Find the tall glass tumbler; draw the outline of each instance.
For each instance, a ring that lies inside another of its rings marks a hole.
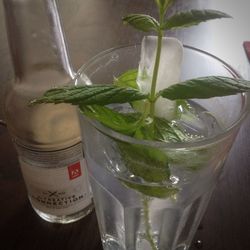
[[[199,111],[199,117],[204,120],[204,127],[200,128],[204,134],[202,138],[193,141],[180,143],[167,143],[152,141],[138,140],[113,131],[106,127],[81,115],[82,131],[84,139],[84,150],[89,173],[103,246],[105,250],[187,250],[203,215],[216,184],[222,172],[224,162],[233,143],[242,122],[248,111],[249,101],[248,94],[240,94],[232,96],[189,101],[191,105]],[[138,68],[140,57],[140,45],[112,49],[95,57],[78,72],[77,84],[103,84],[112,83],[114,78],[128,70]],[[216,75],[234,77],[238,77],[237,73],[228,65],[219,59],[203,51],[185,46],[182,70],[182,80],[203,76]],[[151,167],[146,166],[142,171],[143,163],[147,157],[147,153],[152,151],[167,158],[171,176],[164,181],[156,180],[162,174],[153,161]],[[119,105],[119,109],[126,108]]]

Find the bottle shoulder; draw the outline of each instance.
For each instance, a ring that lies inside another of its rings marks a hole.
[[[78,116],[78,112],[76,107],[68,104],[44,104],[33,106],[29,106],[29,102],[32,100],[31,95],[26,93],[25,97],[18,92],[12,91],[6,99],[4,112],[8,129],[10,133],[15,140],[21,141],[22,144],[29,145],[36,148],[44,148],[53,149],[66,147],[74,144],[81,140],[80,137],[80,128]]]

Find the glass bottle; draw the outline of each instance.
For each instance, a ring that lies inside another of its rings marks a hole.
[[[76,108],[66,104],[28,106],[30,101],[40,96],[47,90],[53,87],[67,85],[75,77],[72,69],[62,28],[56,0],[3,0],[4,6],[10,51],[12,57],[15,79],[9,87],[8,94],[5,101],[5,115],[8,129],[12,137],[18,152],[19,160],[31,204],[36,212],[44,219],[51,222],[68,223],[79,219],[90,213],[93,208],[92,197],[89,187],[88,178],[82,151],[80,132]]]

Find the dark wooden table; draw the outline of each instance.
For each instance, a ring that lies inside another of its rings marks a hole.
[[[98,231],[96,217],[94,212],[80,221],[67,225],[59,225],[47,223],[39,218],[32,209],[27,198],[25,187],[18,164],[17,156],[6,128],[0,125],[0,250],[102,250]],[[215,191],[206,213],[196,235],[191,249],[216,250],[250,250],[250,117],[242,128],[226,163],[224,175]],[[120,17],[127,13],[136,12],[156,13],[153,7],[153,0],[73,0],[69,1],[60,0],[62,14],[70,52],[74,66],[77,68],[93,55],[104,49],[122,44],[140,41],[143,34],[139,34],[121,24]],[[234,16],[234,21],[216,21],[186,30],[170,32],[170,34],[177,37],[188,45],[195,46],[217,55],[228,62],[247,78],[250,74],[250,68],[241,45],[244,40],[250,40],[249,17],[250,2],[246,0],[232,1],[218,0],[177,0],[172,10],[178,10],[190,8],[214,8],[225,11]],[[0,41],[0,118],[2,118],[3,88],[5,81],[11,77],[11,71],[5,32],[1,32]],[[2,4],[0,1],[0,29],[4,28]]]

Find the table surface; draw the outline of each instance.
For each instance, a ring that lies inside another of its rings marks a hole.
[[[21,174],[16,153],[6,128],[0,125],[0,250],[101,250],[102,248],[97,226],[96,216],[94,212],[78,222],[66,225],[51,224],[42,220],[35,214],[28,201],[24,182]],[[191,249],[216,250],[245,250],[250,249],[250,138],[250,118],[248,118],[242,127],[226,162],[223,176],[211,200],[206,213],[196,234]],[[126,13],[137,12],[143,12],[156,14],[151,0],[88,0],[84,1],[78,0],[72,0],[70,5],[66,0],[61,0],[60,5],[65,26],[65,30],[74,67],[77,68],[92,56],[102,50],[117,45],[140,41],[143,34],[136,33],[127,27],[123,28],[119,18]],[[186,30],[171,32],[169,34],[177,37],[187,44],[195,46],[217,55],[231,64],[245,77],[249,77],[249,65],[242,46],[244,40],[250,40],[250,30],[243,27],[249,27],[250,19],[249,15],[250,1],[246,0],[234,1],[223,0],[217,1],[192,0],[188,1],[177,0],[172,10],[178,10],[196,7],[201,8],[205,7],[214,8],[225,11],[235,17],[232,21],[213,22]],[[1,69],[0,80],[3,84],[11,76],[11,68],[9,62],[9,55],[6,40],[4,33],[0,38],[0,65]],[[0,3],[0,27],[4,27],[2,13],[2,3]],[[223,29],[223,36],[219,35]],[[2,93],[0,100],[4,99]],[[4,88],[2,83],[0,89]]]

